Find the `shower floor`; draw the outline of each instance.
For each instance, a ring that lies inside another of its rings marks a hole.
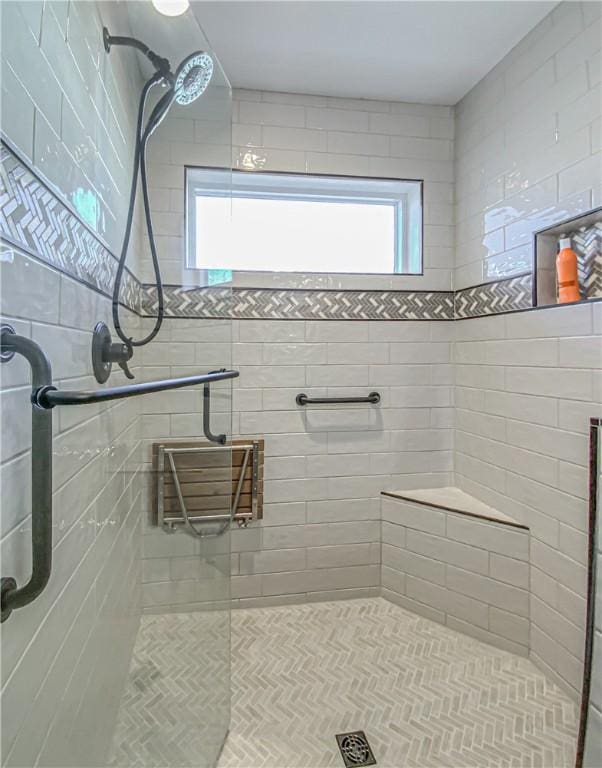
[[[334,738],[337,733],[364,730],[380,768],[478,768],[512,766],[523,768],[573,768],[578,717],[577,706],[528,660],[489,646],[406,611],[380,598],[243,610],[232,611],[232,725],[217,768],[319,768],[344,765]],[[197,768],[214,765],[216,754],[208,754],[207,744],[218,745],[226,711],[228,658],[224,652],[225,612],[143,616],[119,715],[111,766]]]
[[[229,611],[210,611],[142,616],[133,651],[129,672],[119,710],[109,765],[132,768],[213,768],[223,741],[224,723],[227,719],[230,694],[229,675],[230,657],[227,639],[229,635]]]
[[[343,765],[334,734],[358,730],[365,731],[379,766],[393,768],[417,767],[458,768],[497,766],[546,767],[573,766],[578,716],[576,705],[529,661],[482,643],[406,611],[380,598],[258,609],[233,611],[232,725],[218,768],[318,768]]]

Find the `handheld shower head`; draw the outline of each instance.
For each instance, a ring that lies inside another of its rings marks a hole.
[[[211,79],[213,72],[213,61],[210,55],[202,51],[199,51],[187,57],[179,66],[176,72],[174,84],[175,101],[181,105],[188,105],[200,97],[207,87]]]
[[[164,317],[164,305],[162,279],[153,230],[146,174],[146,146],[149,138],[165,117],[174,101],[185,106],[196,100],[207,88],[213,73],[213,61],[210,55],[200,50],[185,58],[173,74],[168,60],[155,53],[144,43],[132,37],[112,36],[105,26],[103,30],[103,40],[105,49],[108,54],[114,44],[133,47],[149,59],[156,71],[143,87],[139,105],[134,150],[134,166],[130,191],[130,199],[123,241],[113,289],[112,315],[116,333],[126,346],[131,357],[134,347],[143,346],[151,341],[158,333]],[[119,298],[131,234],[139,175],[140,177],[149,247],[156,279],[158,305],[157,318],[153,329],[142,339],[136,341],[126,335],[120,324],[119,311]],[[165,91],[155,104],[145,124],[144,115],[148,94],[153,87],[160,84],[167,87]]]

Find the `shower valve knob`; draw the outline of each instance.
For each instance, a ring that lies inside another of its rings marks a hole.
[[[92,346],[92,361],[94,373],[97,380],[100,384],[106,382],[110,375],[113,363],[117,363],[121,368],[128,379],[133,379],[134,377],[127,364],[133,354],[133,350],[132,346],[124,342],[113,343],[109,330],[105,323],[99,322],[95,327],[93,335]]]
[[[125,375],[128,379],[133,379],[135,378],[133,374],[131,372],[127,364],[127,360],[126,362],[125,360],[118,363],[120,367],[123,371]]]

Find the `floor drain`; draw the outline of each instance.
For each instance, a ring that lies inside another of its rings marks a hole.
[[[336,735],[336,739],[345,764],[346,768],[358,768],[362,766],[376,765],[376,761],[364,732],[362,730],[348,733]]]

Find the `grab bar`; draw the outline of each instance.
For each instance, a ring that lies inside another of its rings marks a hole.
[[[210,426],[210,405],[211,399],[210,384],[206,382],[203,388],[203,429],[205,436],[210,442],[214,442],[221,445],[225,445],[227,438],[226,434],[220,434],[216,435],[212,433]],[[226,372],[225,368],[220,370],[210,372],[210,375],[222,374]]]
[[[93,391],[61,391],[52,385],[52,371],[50,362],[39,345],[31,339],[18,335],[10,325],[3,323],[0,327],[0,363],[11,361],[16,353],[25,357],[30,365],[32,376],[31,404],[32,410],[32,574],[26,585],[19,588],[14,577],[2,577],[0,581],[0,622],[4,622],[15,608],[23,607],[38,597],[48,583],[51,574],[52,552],[52,410],[56,405],[80,405],[107,401],[201,384],[206,386],[214,382],[239,377],[239,372],[235,370],[226,370],[193,376],[139,383]]]
[[[312,404],[335,404],[358,403],[369,403],[376,404],[380,402],[381,398],[380,393],[375,391],[370,393],[367,397],[349,397],[327,398],[310,398],[306,393],[301,393],[296,396],[296,403],[301,406]]]
[[[32,508],[31,520],[32,566],[30,580],[20,589],[13,577],[2,577],[0,586],[1,600],[0,622],[4,622],[14,610],[30,603],[40,595],[49,581],[52,563],[52,413],[39,407],[32,401],[32,444],[37,449],[32,451],[31,464]],[[16,334],[10,325],[1,326],[1,350],[0,359],[4,362],[11,360],[16,353],[22,356],[30,363],[33,387],[37,389],[49,386],[53,380],[50,362],[40,347],[30,339]]]
[[[58,405],[82,405],[102,402],[197,385],[202,383],[206,385],[219,381],[235,378],[239,376],[238,370],[225,370],[192,376],[138,383],[97,390],[85,391],[62,391],[51,385],[44,385],[32,391],[32,402],[39,407],[45,409],[50,409]]]

